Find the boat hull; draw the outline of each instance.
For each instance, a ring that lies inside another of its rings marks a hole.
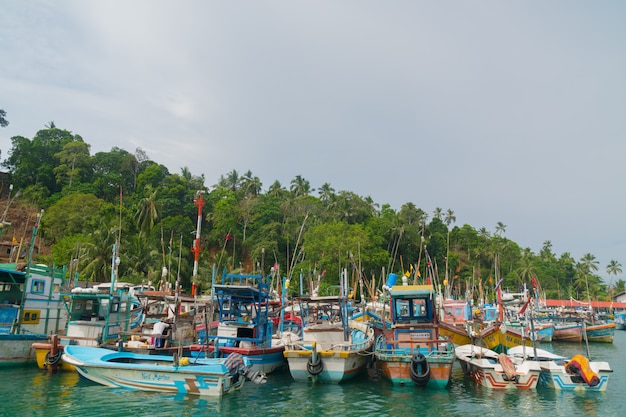
[[[562,342],[567,342],[578,343],[582,342],[582,325],[578,323],[575,323],[570,325],[555,325],[555,329],[553,335],[553,341]]]
[[[377,355],[377,360],[384,376],[390,380],[395,385],[412,385],[416,384],[411,376],[412,356],[406,355],[386,355]],[[449,383],[455,358],[454,355],[443,357],[426,357],[429,368],[429,377],[426,386],[430,388],[445,388]]]
[[[284,346],[279,346],[268,348],[261,348],[253,349],[230,347],[223,346],[218,348],[219,357],[226,357],[232,353],[237,353],[243,356],[246,362],[250,364],[253,371],[257,371],[268,374],[277,370],[285,366],[285,359],[283,354],[284,350]],[[192,345],[191,348],[192,351],[199,351],[204,349],[204,346]],[[209,352],[208,357],[214,356],[214,346],[209,346]],[[200,353],[200,357],[203,357],[204,353]],[[196,357],[199,353],[193,353]]]
[[[0,334],[0,367],[9,367],[33,362],[36,360],[35,349],[32,348],[32,344],[38,342],[44,342],[48,339],[46,335],[22,335]]]
[[[541,369],[538,362],[534,361],[526,361],[516,364],[508,373],[506,368],[501,362],[502,359],[498,353],[488,349],[484,349],[479,347],[466,345],[456,348],[456,355],[459,362],[464,373],[472,379],[478,384],[487,388],[497,390],[523,390],[536,389],[540,377]]]
[[[245,378],[235,372],[232,376],[225,364],[226,359],[204,359],[193,362],[189,360],[175,364],[172,357],[156,355],[146,355],[109,351],[105,349],[79,346],[67,346],[63,358],[66,362],[75,366],[78,373],[85,378],[99,384],[110,387],[117,387],[136,390],[198,395],[202,396],[219,397],[226,393],[239,388],[243,385]]]
[[[606,391],[609,381],[609,377],[612,372],[607,362],[591,362],[590,365],[599,378],[599,382],[596,386],[591,386],[584,382],[581,378],[566,372],[565,366],[554,361],[550,361],[541,364],[541,371],[539,384],[551,389],[569,391]]]
[[[318,351],[317,355],[322,364],[322,370],[318,375],[313,375],[309,370],[309,364],[312,359],[312,351],[304,349],[302,350],[285,350],[284,355],[288,362],[289,370],[292,377],[295,381],[302,382],[313,381],[317,382],[337,384],[353,378],[363,370],[372,356],[365,351]]]
[[[450,340],[455,346],[459,346],[469,344],[471,343],[471,338],[468,333],[466,329],[457,325],[443,322],[439,322],[439,335],[443,338]]]
[[[616,328],[616,324],[614,323],[609,323],[590,326],[586,326],[586,336],[588,341],[590,342],[613,343],[614,337],[614,332]]]
[[[509,348],[520,345],[533,346],[533,341],[527,337],[522,337],[522,330],[513,328],[509,326],[499,325],[494,325],[488,327],[481,332],[480,337],[484,345],[489,349],[499,353],[502,352],[506,352]]]

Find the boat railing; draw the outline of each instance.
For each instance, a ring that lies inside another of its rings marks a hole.
[[[369,340],[365,340],[355,343],[347,342],[333,343],[326,347],[320,348],[320,344],[318,344],[317,352],[324,351],[359,351],[367,349],[371,343]],[[289,345],[289,350],[300,350],[313,351],[312,346],[310,341],[300,341],[302,340],[293,342]]]
[[[236,342],[244,342],[253,344],[258,345],[264,342],[261,338],[247,337],[232,336],[214,335],[209,335],[207,339],[216,341],[219,345],[226,346],[235,346]]]
[[[377,342],[376,349],[378,353],[389,355],[399,355],[397,356],[408,355],[422,354],[425,356],[448,356],[454,354],[454,346],[450,341],[445,339],[427,340],[414,341],[387,339],[382,339]]]

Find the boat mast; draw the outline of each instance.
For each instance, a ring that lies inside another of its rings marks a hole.
[[[20,334],[21,327],[24,307],[26,296],[30,283],[30,268],[32,261],[34,249],[35,242],[41,218],[43,214],[44,210],[42,209],[37,215],[33,229],[29,250],[28,256],[26,264],[24,286],[22,293],[22,297],[20,305],[16,324],[14,334]],[[50,284],[53,285],[53,279]],[[18,255],[19,258],[19,252]]]
[[[197,281],[199,255],[201,251],[200,243],[201,231],[202,212],[202,208],[204,204],[204,200],[202,196],[202,192],[198,191],[195,196],[194,201],[194,205],[196,205],[198,209],[197,222],[197,227],[195,237],[191,251],[194,255],[194,261],[192,279],[192,295],[196,295],[198,280]]]

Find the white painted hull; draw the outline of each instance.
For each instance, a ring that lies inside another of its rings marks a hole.
[[[360,371],[364,369],[367,363],[372,357],[365,352],[318,352],[317,354],[323,365],[323,369],[319,375],[312,375],[307,369],[309,361],[311,357],[311,352],[293,351],[286,351],[285,356],[287,357],[290,373],[293,379],[300,382],[313,381],[328,383],[340,383],[356,376]]]

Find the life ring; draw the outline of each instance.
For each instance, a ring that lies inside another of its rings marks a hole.
[[[307,366],[307,371],[308,371],[310,375],[315,376],[319,375],[323,370],[324,367],[320,357],[318,356],[315,362],[313,362],[312,357],[308,359]]]
[[[62,354],[62,351],[58,350],[56,354],[52,355],[48,351],[46,354],[44,363],[48,366],[53,366],[57,364],[61,358]]]
[[[420,353],[412,356],[411,360],[410,369],[410,375],[411,379],[415,384],[419,386],[423,386],[427,384],[430,378],[430,368],[428,363],[424,355]]]

